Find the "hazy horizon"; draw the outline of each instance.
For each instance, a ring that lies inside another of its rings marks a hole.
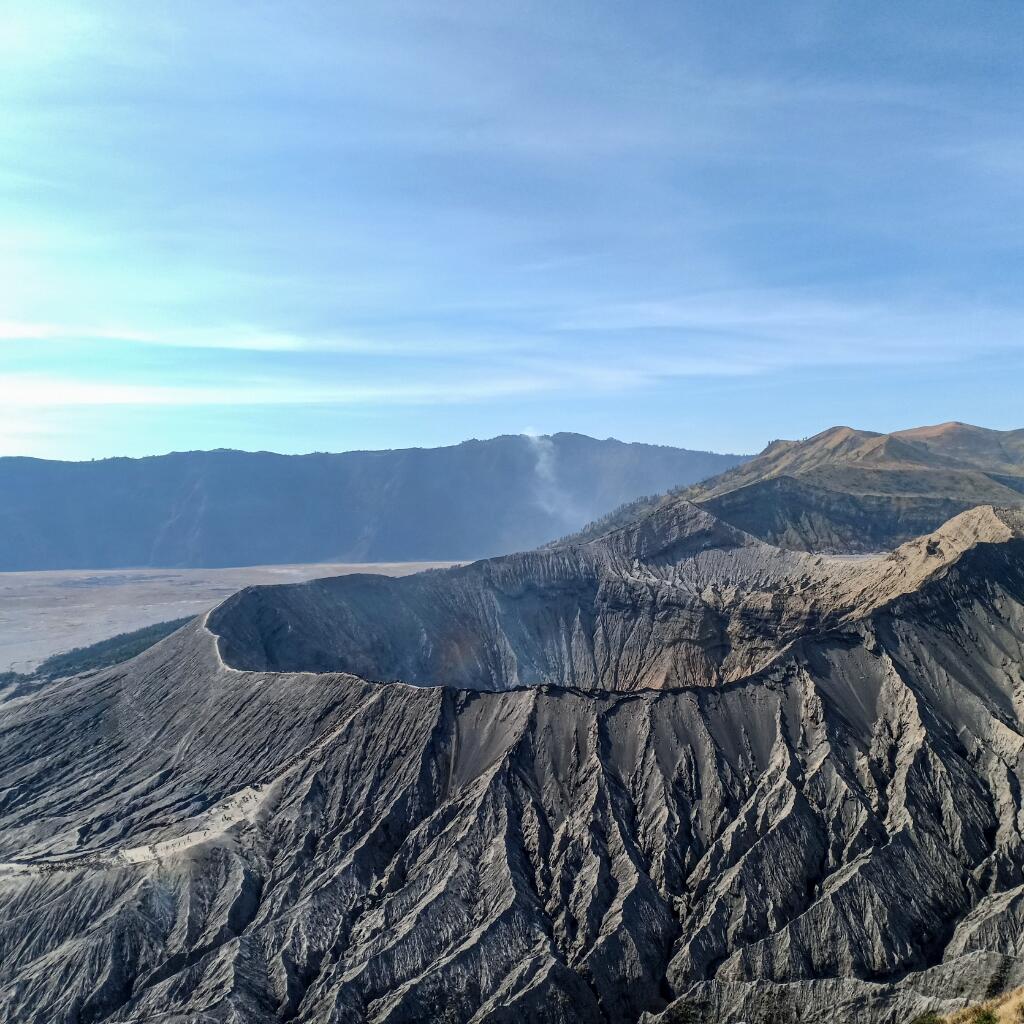
[[[483,443],[506,437],[548,438],[558,434],[567,434],[587,437],[599,441],[610,441],[628,445],[636,444],[736,456],[747,458],[755,456],[777,440],[802,441],[835,427],[847,426],[856,430],[871,433],[897,433],[902,430],[943,425],[947,423],[964,421],[943,421],[935,424],[917,423],[886,432],[876,431],[870,427],[853,424],[831,424],[809,434],[791,438],[771,437],[757,448],[749,451],[728,451],[718,448],[698,449],[684,443],[650,441],[619,437],[613,435],[599,436],[571,430],[558,430],[543,434],[524,432],[462,438],[456,441],[433,445],[416,444],[339,449],[306,449],[286,450],[282,448],[239,448],[220,446],[205,448],[171,449],[129,455],[117,453],[66,459],[58,456],[37,456],[0,452],[0,458],[11,457],[39,458],[73,462],[96,461],[125,458],[132,459],[152,458],[178,454],[228,452],[247,454],[290,455],[327,455],[396,451],[458,446],[473,443]],[[994,428],[978,423],[963,425],[995,430],[1016,430],[1024,427]]]
[[[451,448],[474,443],[484,443],[505,438],[547,439],[559,434],[565,434],[591,438],[597,441],[610,441],[627,445],[638,444],[654,447],[672,448],[746,457],[756,453],[750,452],[713,452],[709,449],[691,449],[684,444],[637,441],[611,436],[597,437],[576,431],[554,431],[549,434],[539,434],[523,432],[516,434],[502,434],[485,437],[467,437],[457,441],[436,445],[413,444],[388,447],[367,447],[340,450],[320,449],[283,450],[279,448],[237,448],[221,446],[207,448],[171,449],[164,451],[155,451],[139,455],[110,454],[76,459],[63,459],[52,457],[17,455],[13,453],[0,453],[0,458],[16,457],[43,458],[52,458],[56,461],[97,461],[127,458],[132,459],[151,458],[177,454],[229,452],[245,454],[290,455],[315,455],[356,454],[362,452],[412,451],[430,448]]]

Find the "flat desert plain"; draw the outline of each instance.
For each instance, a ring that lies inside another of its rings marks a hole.
[[[456,563],[402,562],[353,564],[324,563],[208,569],[136,569],[40,571],[0,573],[0,671],[30,672],[47,657],[159,622],[202,613],[244,586],[296,582],[315,578],[363,572],[399,576]]]

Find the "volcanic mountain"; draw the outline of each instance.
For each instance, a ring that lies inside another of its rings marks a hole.
[[[0,570],[136,567],[214,567],[304,562],[457,561],[530,548],[573,530],[625,501],[697,481],[736,465],[742,457],[560,433],[544,437],[508,436],[438,448],[295,455],[224,450],[77,462],[0,457]]]
[[[982,505],[890,553],[859,560],[777,549],[679,498],[601,539],[400,579],[353,577],[244,591],[120,667],[9,692],[0,703],[0,1018],[7,1024],[126,1022],[529,1022],[623,1024],[709,1020],[896,1023],[928,1008],[949,1010],[1024,981],[1024,514]]]
[[[775,441],[753,459],[714,478],[674,492],[668,501],[679,495],[697,503],[725,521],[768,542],[792,549],[838,553],[864,553],[888,549],[936,528],[952,516],[982,503],[1024,508],[1024,430],[998,431],[955,422],[885,434],[835,427],[802,441]],[[591,524],[577,539],[594,537],[653,508],[660,499],[644,499]]]

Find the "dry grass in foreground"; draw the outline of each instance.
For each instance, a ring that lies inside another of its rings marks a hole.
[[[1018,988],[980,1004],[943,1016],[933,1013],[924,1014],[916,1018],[911,1024],[1024,1024],[1024,988]]]

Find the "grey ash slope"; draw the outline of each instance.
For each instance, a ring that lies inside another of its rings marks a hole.
[[[855,564],[771,549],[684,505],[572,554],[502,559],[474,571],[492,575],[486,586],[466,570],[428,577],[430,590],[495,596],[591,573],[608,594],[617,580],[669,595],[649,621],[676,626],[680,666],[690,665],[695,649],[723,648],[701,625],[707,607],[747,652],[696,687],[633,690],[663,670],[594,680],[603,690],[522,684],[510,689],[463,689],[368,682],[352,674],[239,670],[224,664],[215,635],[197,621],[122,667],[41,690],[0,706],[0,1019],[7,1023],[67,1021],[278,1022],[623,1022],[670,1017],[683,999],[698,1002],[713,1019],[894,1022],[933,1003],[948,1007],[1020,978],[1024,935],[1023,763],[1024,527],[1019,514],[978,508],[892,556]],[[255,655],[240,629],[274,602],[222,608],[226,659]],[[606,632],[637,636],[636,664],[663,657],[629,615],[603,611]],[[593,647],[564,635],[537,670],[593,661]],[[474,676],[478,684],[510,686],[523,678]],[[775,627],[805,617],[791,639]],[[531,633],[569,619],[532,619]]]
[[[130,567],[213,567],[297,562],[456,561],[529,548],[573,530],[624,501],[709,477],[742,461],[740,457],[560,433],[547,437],[506,436],[441,448],[294,456],[233,451],[188,452],[141,459],[113,459],[76,463],[0,457],[0,570]]]

